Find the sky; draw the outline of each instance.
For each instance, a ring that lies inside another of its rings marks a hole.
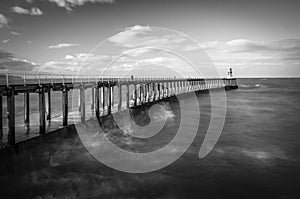
[[[300,1],[294,0],[277,1],[273,0],[253,0],[249,1],[235,0],[212,0],[206,1],[194,0],[59,0],[1,0],[0,7],[0,72],[13,72],[70,74],[82,72],[89,74],[102,74],[121,75],[133,73],[155,76],[155,72],[160,74],[196,76],[195,69],[191,66],[196,65],[202,76],[214,76],[213,72],[206,71],[206,67],[215,67],[220,76],[225,76],[229,67],[233,68],[234,75],[238,77],[300,77]]]

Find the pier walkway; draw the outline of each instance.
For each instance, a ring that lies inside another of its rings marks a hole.
[[[122,110],[142,105],[146,103],[158,101],[178,95],[183,95],[188,93],[219,88],[234,89],[238,87],[236,78],[193,78],[159,77],[132,77],[84,76],[59,75],[49,74],[0,74],[0,138],[2,146],[14,147],[16,143],[33,137],[40,136],[52,131],[75,123],[84,122],[91,117],[100,117],[106,115]],[[34,94],[37,98],[32,98]],[[56,106],[61,106],[58,110]],[[56,101],[56,105],[52,101]]]

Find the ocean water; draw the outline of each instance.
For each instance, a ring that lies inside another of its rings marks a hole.
[[[133,174],[121,172],[108,167],[96,160],[86,149],[78,137],[54,141],[32,149],[28,152],[19,152],[19,154],[8,159],[1,159],[0,198],[163,198],[300,198],[300,192],[300,79],[239,79],[239,89],[226,91],[227,109],[225,124],[221,136],[214,148],[205,158],[199,159],[198,154],[211,117],[210,106],[210,94],[197,94],[201,116],[198,133],[189,149],[176,161],[163,169],[143,174]],[[151,138],[139,139],[131,137],[135,130],[130,123],[124,124],[123,131],[117,128],[115,124],[109,120],[101,121],[105,131],[105,135],[118,146],[126,150],[136,152],[145,152],[158,149],[169,143],[176,133],[180,122],[180,107],[177,101],[161,102],[161,108],[152,113],[153,122],[167,119],[161,132]],[[148,108],[132,111],[132,117],[136,124],[144,126],[149,124]],[[79,127],[83,131],[87,131],[98,121],[93,120]],[[189,103],[189,99],[185,98],[185,103]],[[191,115],[195,114],[191,111]]]

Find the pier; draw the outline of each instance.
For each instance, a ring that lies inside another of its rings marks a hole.
[[[38,117],[34,121],[38,127],[35,137],[44,135],[54,130],[65,127],[71,124],[87,121],[86,114],[91,112],[93,117],[99,118],[112,113],[126,109],[141,106],[147,103],[151,103],[173,97],[177,95],[183,95],[192,92],[206,91],[212,89],[223,89],[228,90],[238,88],[237,79],[232,77],[228,78],[202,78],[196,77],[190,78],[162,77],[132,77],[82,76],[43,74],[27,74],[23,75],[17,74],[2,74],[0,77],[0,109],[1,113],[0,124],[0,134],[2,141],[4,136],[8,136],[6,140],[1,144],[13,148],[17,143],[32,138],[29,136],[23,138],[19,135],[32,131],[30,107],[33,106],[38,107]],[[60,105],[61,103],[61,116],[62,124],[53,129],[47,128],[53,119],[52,112],[52,94],[59,91],[61,95]],[[21,93],[23,97],[22,105],[23,111],[23,123],[22,128],[26,130],[19,133],[16,129],[16,96],[20,95]],[[78,113],[76,119],[70,109],[70,98],[75,96],[78,100]],[[86,92],[89,88],[90,110],[87,110],[87,99]],[[32,95],[36,95],[38,100],[30,101]],[[78,94],[71,96],[70,92],[77,90]],[[4,106],[7,110],[6,117],[4,111]],[[8,122],[4,129],[4,122]],[[4,104],[4,98],[6,98],[6,104]]]

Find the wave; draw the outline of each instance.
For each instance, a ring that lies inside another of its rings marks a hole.
[[[255,88],[266,87],[264,85],[258,84],[239,84],[239,87],[242,88],[246,88],[251,89]]]

